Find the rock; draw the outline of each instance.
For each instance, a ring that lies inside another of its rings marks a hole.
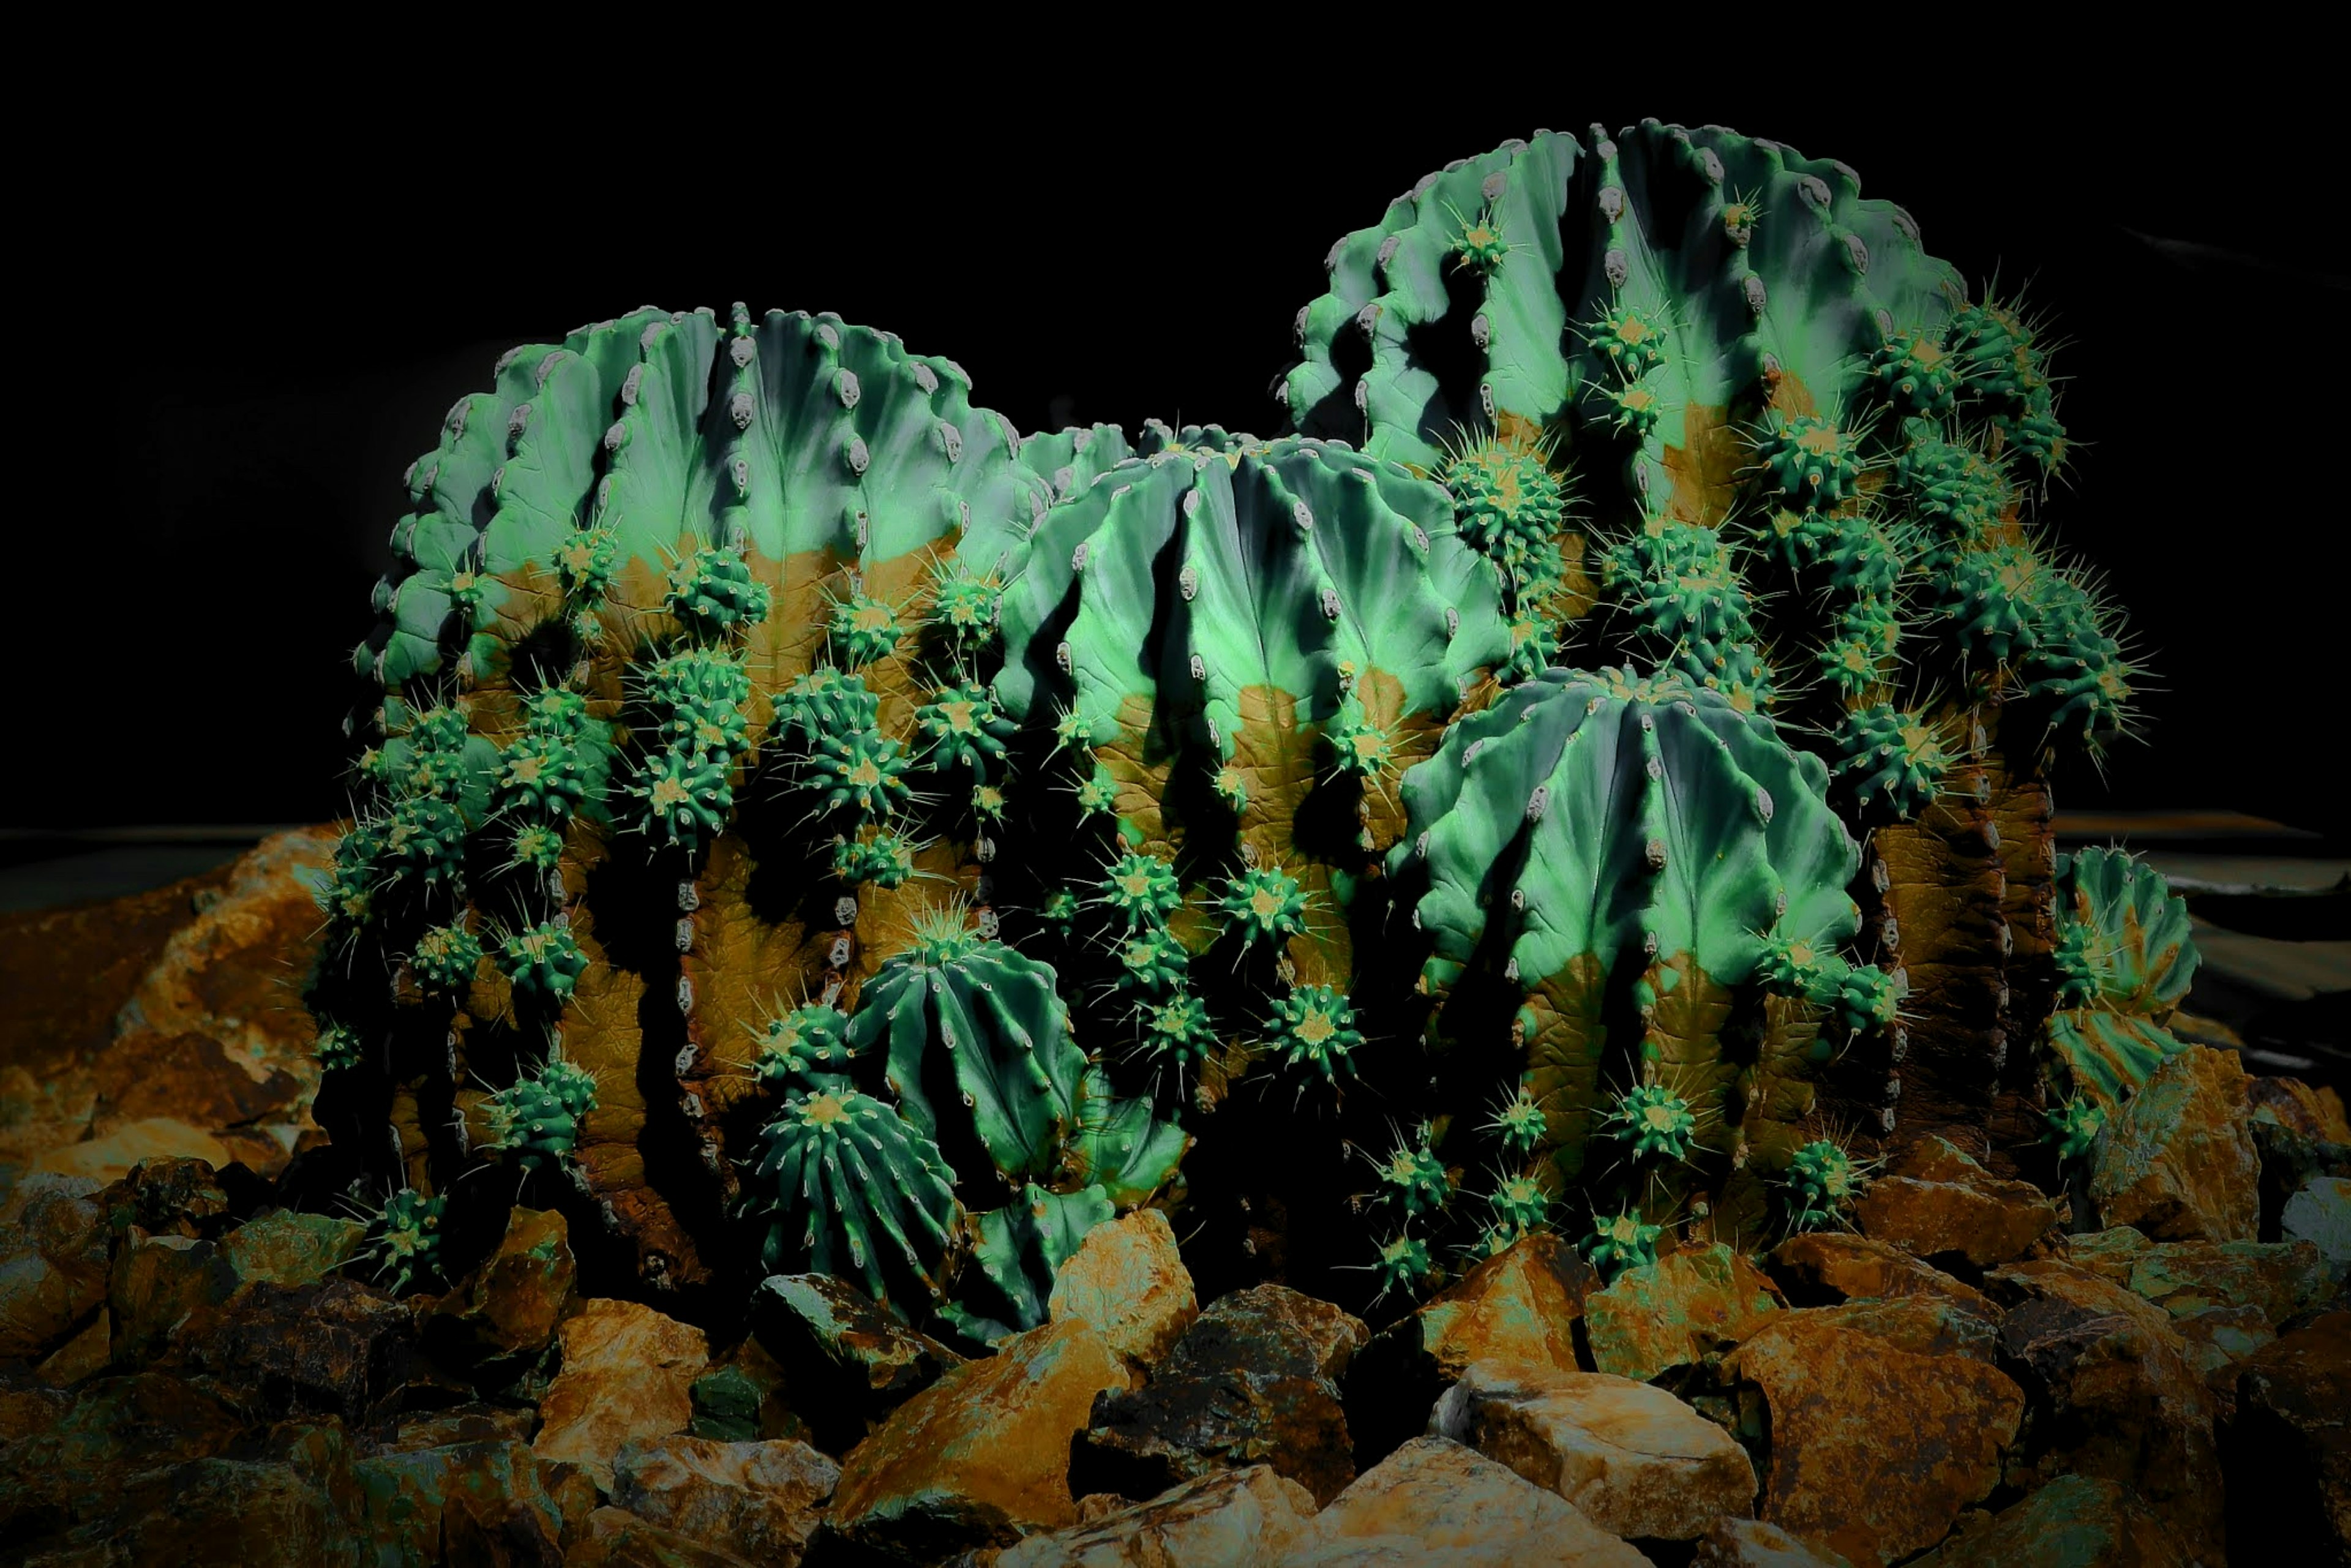
[[[242,1281],[291,1286],[314,1283],[358,1255],[366,1238],[367,1226],[352,1220],[281,1209],[230,1230],[222,1239],[221,1250]]]
[[[2219,1378],[2222,1387],[2234,1387],[2234,1364],[2274,1338],[2280,1323],[2321,1306],[2333,1293],[2333,1281],[2319,1249],[2306,1240],[2283,1243],[2188,1241],[2150,1245],[2133,1260],[2126,1288],[2166,1311],[2189,1347],[2189,1360],[2209,1381]]]
[[[465,1443],[528,1443],[536,1419],[532,1410],[475,1403],[410,1416],[391,1417],[363,1434],[363,1451],[369,1454],[402,1453]]]
[[[2318,1252],[2332,1281],[2340,1288],[2351,1275],[2351,1177],[2316,1176],[2284,1203],[2279,1221],[2282,1238],[2306,1242]]]
[[[1050,1318],[1081,1317],[1091,1322],[1119,1354],[1142,1366],[1156,1363],[1198,1313],[1191,1275],[1183,1264],[1166,1216],[1147,1207],[1091,1230],[1077,1252],[1058,1270],[1049,1302]]]
[[[1980,1291],[1928,1265],[1893,1243],[1847,1233],[1819,1231],[1800,1233],[1782,1242],[1770,1256],[1770,1270],[1792,1302],[1808,1306],[1855,1299],[1887,1299],[1926,1294],[1979,1309],[1990,1316],[1996,1312]]]
[[[155,1159],[191,1159],[217,1170],[235,1159],[229,1146],[210,1132],[171,1117],[152,1117],[123,1124],[105,1136],[49,1150],[34,1159],[29,1168],[33,1173],[48,1172],[113,1181],[126,1177],[139,1165]]]
[[[2161,1521],[2115,1481],[2064,1475],[1980,1525],[1913,1561],[1911,1568],[2190,1568],[2191,1562]]]
[[[110,1357],[120,1366],[142,1364],[166,1353],[173,1333],[182,1331],[195,1316],[212,1312],[239,1287],[234,1269],[214,1243],[183,1235],[135,1236],[116,1256],[109,1281],[108,1305],[111,1322]]]
[[[2316,1177],[2351,1177],[2351,1126],[2346,1126],[2341,1099],[2334,1090],[2316,1091],[2293,1079],[2254,1078],[2250,1084],[2250,1100],[2253,1108],[2250,1126],[2261,1165],[2261,1234],[2269,1235],[2279,1225],[2284,1206]]]
[[[2156,1243],[2131,1227],[2120,1226],[2067,1237],[2062,1255],[2063,1260],[2127,1288],[2132,1270]]]
[[[84,1327],[44,1359],[36,1368],[36,1376],[44,1382],[63,1388],[111,1365],[111,1328],[110,1316],[102,1306]]]
[[[244,1436],[245,1421],[223,1398],[178,1378],[150,1371],[91,1380],[71,1392],[31,1389],[0,1396],[0,1541],[20,1552],[37,1543],[54,1543],[86,1525],[104,1535],[108,1521],[120,1520],[120,1485],[131,1469],[155,1470],[225,1454]]]
[[[214,1239],[229,1225],[231,1203],[216,1166],[203,1159],[175,1155],[161,1155],[140,1157],[98,1194],[96,1203],[112,1236],[126,1239],[132,1233]]]
[[[2235,1053],[2193,1045],[2164,1061],[2144,1087],[2127,1103],[2100,1141],[2088,1187],[2104,1225],[2130,1225],[2152,1239],[2252,1240],[2258,1236],[2260,1163],[2250,1129],[2247,1078]]]
[[[242,1393],[248,1411],[271,1419],[335,1416],[355,1423],[368,1419],[400,1397],[413,1397],[439,1381],[420,1361],[412,1311],[359,1281],[340,1278],[322,1285],[283,1286],[266,1282],[245,1287],[214,1312],[184,1325],[173,1335],[173,1363]]]
[[[2056,1226],[2055,1207],[2031,1183],[1998,1177],[1949,1139],[1930,1134],[1904,1149],[1889,1169],[1870,1180],[1855,1210],[1855,1222],[1865,1235],[1892,1243],[1923,1259],[1950,1259],[1976,1270],[2021,1258]]]
[[[1353,1357],[1343,1385],[1346,1413],[1359,1467],[1368,1465],[1423,1431],[1434,1402],[1473,1363],[1480,1360],[1578,1370],[1573,1331],[1600,1280],[1564,1238],[1545,1229],[1532,1233],[1477,1267],[1405,1319],[1371,1338]]]
[[[544,1463],[520,1442],[490,1440],[380,1454],[355,1460],[351,1469],[362,1498],[368,1540],[379,1561],[405,1563],[474,1563],[516,1568],[555,1568],[563,1563],[565,1537],[583,1533],[596,1498],[593,1485],[577,1466]]]
[[[54,1555],[30,1559],[34,1563],[171,1563],[176,1568],[360,1568],[361,1541],[340,1497],[316,1475],[285,1460],[205,1458],[167,1466],[142,1466],[120,1475],[90,1496],[95,1508],[53,1544]]]
[[[24,1246],[0,1250],[0,1359],[41,1359],[74,1335],[78,1325],[104,1304],[107,1295],[106,1273],[62,1269],[35,1247]]]
[[[531,1447],[538,1458],[578,1463],[592,1476],[601,1490],[611,1490],[613,1458],[625,1441],[683,1433],[693,1417],[689,1387],[707,1364],[707,1343],[703,1332],[634,1302],[591,1298],[561,1324],[562,1367],[540,1405],[541,1427]]]
[[[1023,1532],[1067,1527],[1078,1519],[1068,1479],[1071,1440],[1085,1425],[1098,1393],[1126,1389],[1131,1378],[1123,1364],[1091,1323],[1072,1318],[1008,1337],[991,1356],[956,1367],[904,1403],[844,1459],[831,1511],[831,1525],[853,1545],[922,1561],[972,1546],[1008,1543]]]
[[[424,1325],[426,1342],[435,1354],[460,1366],[535,1354],[549,1343],[573,1296],[578,1270],[568,1243],[568,1224],[561,1213],[517,1207],[511,1211],[498,1248],[469,1281],[444,1295]]]
[[[750,1310],[754,1336],[781,1370],[790,1402],[819,1447],[840,1455],[863,1440],[888,1414],[952,1368],[964,1364],[965,1358],[931,1337],[915,1332],[848,1283],[827,1275],[768,1276],[755,1291]]]
[[[1442,1436],[1413,1438],[1365,1473],[1316,1517],[1283,1568],[1646,1568],[1647,1561],[1638,1551],[1605,1532],[1559,1495],[1525,1480],[1510,1469]]]
[[[1938,1541],[1964,1509],[1987,1496],[2001,1479],[2001,1457],[2024,1416],[2022,1393],[2008,1375],[1966,1354],[1924,1354],[1966,1313],[1916,1297],[1891,1302],[1791,1311],[1773,1317],[1740,1345],[1725,1369],[1759,1387],[1769,1409],[1769,1454],[1759,1515],[1819,1549],[1833,1550],[1858,1568],[1876,1568]]]
[[[1028,1537],[998,1555],[993,1568],[1172,1568],[1191,1563],[1218,1568],[1283,1568],[1290,1547],[1309,1529],[1316,1510],[1311,1493],[1266,1465],[1205,1474],[1147,1501],[1117,1509],[1063,1529]]]
[[[731,1443],[679,1436],[632,1440],[622,1445],[612,1461],[611,1501],[646,1522],[778,1568],[791,1568],[804,1553],[816,1523],[816,1507],[831,1494],[841,1473],[832,1460],[805,1444],[789,1440]]]
[[[2284,1334],[2252,1355],[2240,1373],[2234,1414],[2222,1433],[2221,1458],[2226,1476],[2228,1531],[2241,1550],[2257,1541],[2272,1563],[2314,1563],[2351,1559],[2351,1311],[2334,1311]]]
[[[2346,1120],[2345,1104],[2339,1092],[2332,1086],[2315,1089],[2295,1079],[2256,1077],[2249,1081],[2248,1096],[2254,1120],[2281,1124],[2306,1137],[2341,1145],[2351,1145],[2351,1120]]]
[[[1336,1380],[1368,1333],[1360,1322],[1337,1308],[1280,1285],[1262,1285],[1228,1294],[1209,1306],[1175,1344],[1146,1386],[1099,1398],[1071,1455],[1070,1482],[1077,1494],[1102,1491],[1141,1500],[1216,1470],[1265,1462],[1325,1503],[1354,1478],[1354,1448]]]
[[[1844,1559],[1833,1552],[1813,1549],[1781,1527],[1756,1519],[1720,1518],[1698,1540],[1690,1568],[1851,1568]]]
[[[1584,1323],[1593,1368],[1601,1372],[1645,1382],[1675,1366],[1692,1364],[1737,1343],[1783,1305],[1768,1278],[1724,1243],[1673,1253],[1653,1264],[1627,1269],[1607,1288],[1591,1292],[1583,1302]]]
[[[1662,1388],[1611,1375],[1475,1363],[1437,1404],[1431,1431],[1461,1441],[1534,1483],[1559,1493],[1601,1528],[1622,1538],[1694,1540],[1719,1515],[1746,1515],[1755,1501],[1758,1482],[1749,1456],[1728,1433]]]
[[[674,1531],[652,1524],[619,1508],[603,1507],[590,1514],[589,1533],[572,1545],[563,1559],[563,1568],[760,1568],[753,1560]]]
[[[1986,1274],[1986,1292],[2008,1308],[2001,1327],[2001,1365],[2024,1385],[2032,1401],[2033,1417],[2008,1467],[2010,1483],[2029,1489],[2072,1472],[2126,1486],[2172,1527],[2193,1554],[2220,1561],[2223,1494],[2213,1429],[2219,1408],[2168,1312],[2111,1281],[2057,1260],[2009,1264]]]
[[[810,1437],[804,1424],[790,1411],[784,1396],[784,1373],[755,1339],[745,1339],[725,1361],[695,1381],[689,1391],[695,1413],[689,1434],[722,1441],[739,1442],[790,1438],[806,1442]]]

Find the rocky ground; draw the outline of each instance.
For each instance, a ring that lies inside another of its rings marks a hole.
[[[1988,1151],[1928,1138],[1876,1176],[1847,1232],[1797,1236],[1760,1259],[1687,1245],[1605,1287],[1558,1238],[1531,1237],[1416,1311],[1374,1325],[1276,1283],[1198,1301],[1165,1217],[1147,1210],[1097,1231],[1059,1276],[1049,1322],[976,1361],[900,1326],[837,1281],[768,1279],[741,1330],[722,1334],[584,1290],[562,1216],[518,1208],[495,1257],[444,1291],[396,1297],[351,1266],[365,1233],[357,1220],[283,1207],[289,1167],[315,1143],[308,1028],[290,988],[313,917],[290,872],[324,852],[321,837],[275,838],[232,868],[98,908],[0,918],[0,1563],[40,1564],[1861,1564],[2324,1563],[2351,1557],[2351,1142],[2340,1099],[2200,1046],[2171,1064],[2116,1124],[2074,1190],[2053,1196],[1985,1170]]]

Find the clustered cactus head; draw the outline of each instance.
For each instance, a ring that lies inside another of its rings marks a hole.
[[[1280,435],[1157,423],[1023,435],[971,401],[961,368],[828,315],[640,311],[507,356],[413,469],[372,632],[354,652],[355,816],[316,887],[329,937],[309,988],[330,1119],[359,1175],[413,1181],[419,1205],[470,1204],[455,1176],[484,1151],[559,1183],[651,1282],[715,1284],[745,1267],[833,1271],[904,1312],[985,1343],[1041,1320],[1055,1266],[1121,1209],[1184,1201],[1193,1145],[1206,1226],[1264,1196],[1290,1216],[1299,1269],[1325,1243],[1383,1294],[1412,1295],[1531,1231],[1594,1217],[1583,1250],[1607,1275],[1650,1261],[1670,1228],[1739,1239],[1838,1223],[1870,1163],[1850,1113],[1890,1132],[1909,1035],[1959,1017],[1942,928],[1891,911],[1957,862],[1936,849],[2056,758],[2127,733],[2137,671],[2109,605],[2051,551],[2035,509],[2067,456],[2046,328],[2007,298],[1974,300],[1900,208],[1862,196],[1852,171],[1757,138],[1646,122],[1615,135],[1542,133],[1447,168],[1331,250],[1327,290],[1301,311]],[[2159,1060],[2191,956],[2150,879],[2083,856],[2051,888],[2021,867],[1944,901],[2056,899],[2046,943],[2029,935],[2000,1009],[2061,1003],[2042,1034],[2069,1148]],[[645,1157],[648,1143],[700,1151],[690,1176]]]

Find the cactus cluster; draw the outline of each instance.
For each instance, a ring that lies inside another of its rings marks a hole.
[[[831,1271],[910,1316],[984,1343],[1040,1320],[1055,1266],[1101,1221],[1141,1204],[1199,1205],[1207,1246],[1257,1247],[1256,1214],[1286,1211],[1290,1265],[1362,1268],[1370,1290],[1408,1293],[1540,1227],[1573,1233],[1608,1272],[1649,1260],[1669,1228],[1736,1239],[1839,1223],[1916,1081],[1928,1127],[2015,1092],[2108,1109],[2145,1071],[2187,972],[2150,885],[2086,855],[2059,872],[2049,851],[2047,768],[2126,731],[2134,667],[2104,598],[2051,553],[2035,510],[2066,455],[2044,326],[2005,299],[1974,301],[1899,207],[1862,197],[1853,172],[1757,138],[1648,122],[1612,136],[1541,133],[1433,174],[1330,252],[1328,290],[1301,311],[1277,434],[1156,423],[1019,435],[952,363],[826,315],[642,311],[508,354],[417,465],[355,673],[353,817],[318,893],[330,936],[309,986],[337,1147],[468,1235],[463,1172],[494,1161],[588,1218],[651,1288],[726,1287],[748,1269]]]

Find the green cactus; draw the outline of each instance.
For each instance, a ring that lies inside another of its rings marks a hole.
[[[1413,1294],[1571,1209],[1596,1216],[1583,1250],[1608,1275],[1652,1259],[1667,1225],[1731,1239],[1835,1222],[1892,1129],[1906,1072],[1930,1116],[1989,1119],[2009,1037],[2044,1040],[2062,1088],[2105,1112],[2158,1060],[2187,972],[2158,894],[2087,858],[2051,877],[2047,768],[2129,733],[2137,663],[2104,596],[2045,542],[2034,509],[2067,454],[2044,325],[2005,299],[1977,299],[1846,167],[1735,132],[1644,123],[1613,136],[1539,134],[1436,173],[1334,248],[1280,392],[1294,432],[1261,440],[1217,424],[1016,434],[953,363],[825,315],[640,311],[507,356],[415,466],[357,673],[353,819],[315,885],[327,936],[308,991],[353,1166],[465,1204],[440,1103],[467,1106],[468,1146],[565,1170],[651,1284],[716,1283],[746,1258],[840,1272],[898,1309],[986,1343],[1040,1320],[1054,1266],[1117,1210],[1204,1198],[1201,1255],[1255,1257],[1264,1215],[1286,1214],[1289,1268],[1359,1267],[1382,1294]],[[1356,1161],[1400,1103],[1419,1122],[1364,1199]],[[646,1155],[699,1147],[698,1174]]]
[[[423,1196],[409,1188],[392,1193],[381,1209],[369,1217],[369,1232],[359,1259],[374,1265],[374,1278],[381,1282],[389,1277],[388,1288],[395,1296],[418,1281],[435,1277],[441,1273],[442,1225],[446,1205],[445,1197]]]
[[[2111,1115],[2169,1057],[2186,1048],[2167,1026],[2191,983],[2199,961],[2184,902],[2152,867],[2127,853],[2092,847],[2063,858],[2058,865],[2057,941],[2053,953],[2061,1007],[2047,1019],[2046,1040],[2058,1088],[2069,1090],[2100,1112]]]

